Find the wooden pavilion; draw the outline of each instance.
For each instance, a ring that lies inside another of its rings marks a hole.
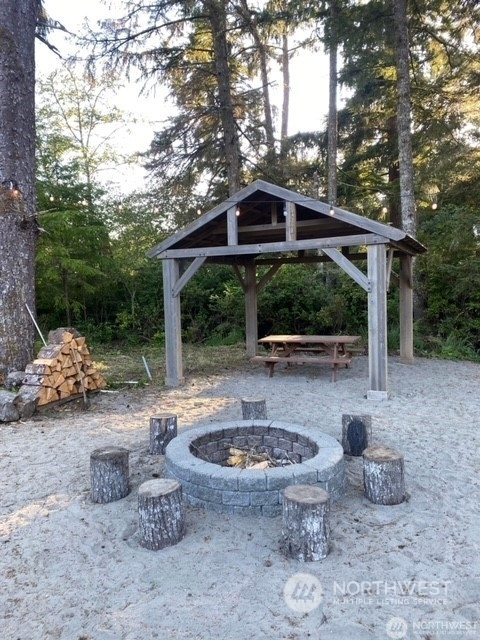
[[[258,344],[257,309],[257,295],[284,264],[333,261],[364,289],[368,297],[368,315],[369,399],[386,399],[388,395],[387,366],[387,292],[392,273],[393,257],[400,259],[398,279],[400,288],[400,355],[403,363],[413,362],[413,317],[412,258],[426,251],[425,247],[403,231],[258,179],[152,249],[148,256],[163,260],[165,330],[166,336],[166,385],[179,387],[183,382],[180,297],[181,291],[203,264],[209,262],[228,264],[235,270],[245,294],[247,355],[255,356]],[[353,262],[367,259],[367,275],[363,273]],[[259,265],[270,267],[266,274],[257,282],[257,269]]]

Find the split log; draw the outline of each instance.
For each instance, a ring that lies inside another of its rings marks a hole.
[[[266,400],[263,398],[245,398],[241,399],[242,413],[243,419],[246,420],[254,419],[255,420],[267,420],[267,415]]]
[[[0,422],[10,422],[19,420],[20,415],[15,403],[16,394],[12,392],[8,391],[0,391]]]
[[[25,376],[25,372],[19,371],[13,371],[7,374],[4,384],[5,390],[11,391],[21,386],[23,379]]]
[[[34,415],[38,401],[37,395],[39,390],[35,387],[22,386],[18,393],[16,394],[14,402],[20,415],[20,419],[28,420]]]
[[[149,454],[160,454],[164,455],[167,444],[175,437],[177,436],[177,415],[173,414],[161,414],[150,418],[150,435]]]
[[[129,491],[129,451],[121,447],[105,447],[93,451],[90,456],[91,498],[94,503],[107,503],[121,499],[128,495]]]
[[[70,327],[61,327],[56,329],[49,332],[47,340],[48,343],[58,343],[56,344],[65,343],[71,343],[73,339],[80,337],[80,333],[74,328]]]
[[[40,375],[42,374],[47,375],[51,375],[52,371],[51,367],[46,364],[39,361],[38,359],[27,365],[25,369],[25,373],[35,374]]]
[[[182,500],[182,486],[178,481],[171,479],[156,479],[145,482],[139,487],[138,496],[138,505],[140,541],[143,546],[151,550],[159,550],[177,543],[185,536],[185,515]]]
[[[329,515],[330,503],[329,494],[319,487],[312,485],[291,485],[285,488],[283,496],[282,527],[282,538],[281,549],[285,556],[304,562],[317,561],[327,556],[329,551],[330,525]]]
[[[365,495],[373,504],[390,505],[394,505],[403,502],[405,498],[404,459],[403,455],[391,448],[381,445],[367,448],[363,453],[363,468]]]
[[[371,415],[358,415],[342,414],[342,446],[345,454],[353,456],[361,456],[364,450],[371,445],[372,436]]]

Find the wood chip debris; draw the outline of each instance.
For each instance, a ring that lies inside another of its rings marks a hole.
[[[227,465],[237,468],[244,469],[262,469],[276,467],[288,465],[296,463],[289,458],[287,451],[281,459],[272,457],[267,451],[261,452],[254,448],[246,448],[232,447],[228,450],[230,455],[227,461]]]

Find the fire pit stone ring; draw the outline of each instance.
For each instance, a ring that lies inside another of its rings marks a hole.
[[[182,485],[185,502],[214,512],[235,515],[252,515],[275,516],[282,515],[282,491],[291,484],[313,484],[327,491],[332,501],[337,500],[344,492],[346,484],[344,464],[343,449],[337,440],[315,428],[274,420],[240,420],[199,426],[180,434],[167,445],[165,457],[167,477],[177,479]],[[294,464],[264,469],[240,469],[226,465],[230,447],[254,447],[269,451],[274,457],[283,456]]]

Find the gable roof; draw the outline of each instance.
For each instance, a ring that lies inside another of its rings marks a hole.
[[[148,253],[149,257],[162,259],[203,257],[226,261],[232,257],[242,255],[252,257],[268,253],[281,253],[304,250],[377,244],[389,244],[402,252],[414,255],[425,252],[426,248],[414,238],[398,228],[369,219],[338,207],[331,208],[328,204],[258,179],[159,244]],[[295,205],[295,238],[288,239],[286,212],[290,202]],[[230,231],[234,225],[236,238],[232,243]]]

